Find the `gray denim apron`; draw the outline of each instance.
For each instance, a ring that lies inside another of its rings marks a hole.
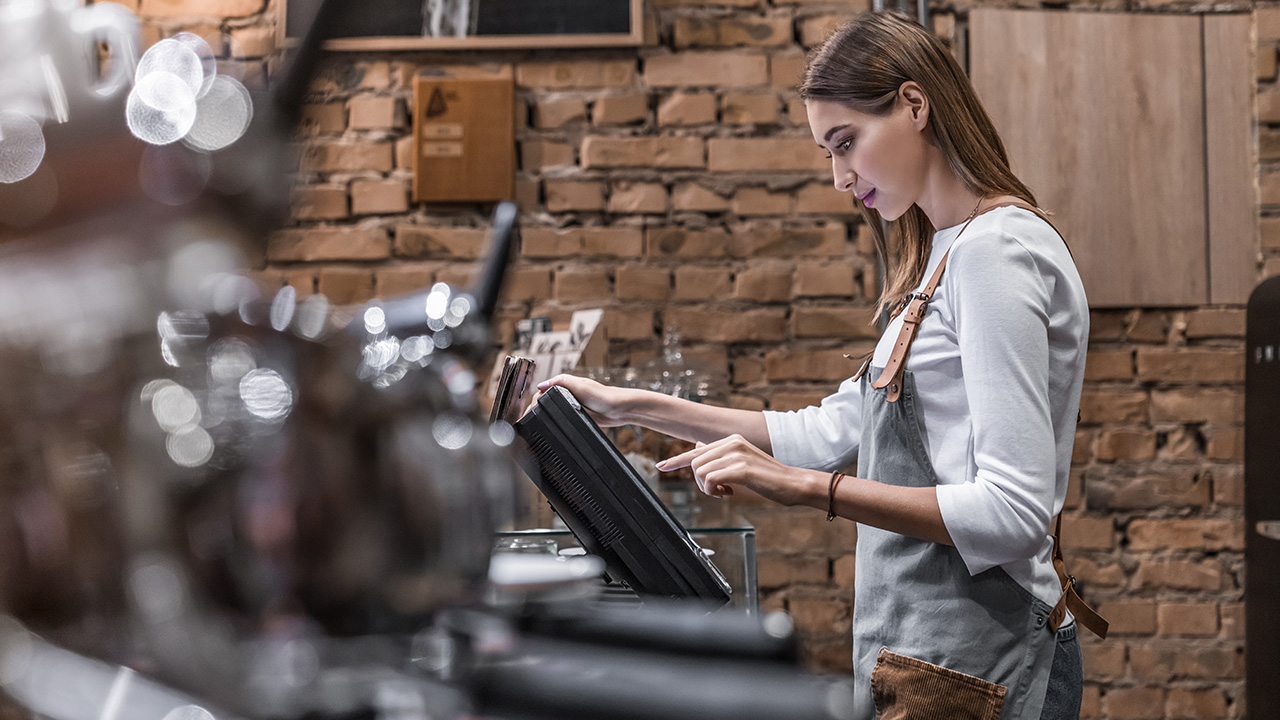
[[[1039,720],[1054,656],[1055,636],[1046,626],[1052,608],[1022,587],[998,566],[971,577],[958,551],[953,547],[858,524],[857,533],[853,634],[854,673],[861,687],[871,686],[868,692],[859,691],[856,718],[911,718],[915,720]],[[857,468],[858,476],[886,484],[926,488],[939,484],[928,453],[912,373],[903,371],[900,395],[893,403],[886,400],[886,390],[871,387],[876,370],[861,377],[863,430]]]

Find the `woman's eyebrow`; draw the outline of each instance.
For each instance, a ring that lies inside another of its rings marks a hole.
[[[843,129],[849,126],[846,124],[842,124],[833,127],[827,131],[828,132],[824,135],[823,142],[828,142],[834,134]]]

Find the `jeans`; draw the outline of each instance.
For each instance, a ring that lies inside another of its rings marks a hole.
[[[1077,634],[1077,624],[1073,623],[1069,626],[1058,630],[1055,651],[1048,687],[1040,720],[1078,720],[1080,713],[1083,689],[1083,674],[1081,652]]]

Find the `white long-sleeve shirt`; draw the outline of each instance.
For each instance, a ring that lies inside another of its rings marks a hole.
[[[1062,592],[1052,565],[1052,520],[1064,504],[1085,363],[1089,318],[1085,291],[1066,246],[1050,226],[1030,211],[1007,206],[978,216],[957,240],[961,225],[937,231],[921,290],[945,252],[954,245],[948,264],[909,353],[905,369],[913,373],[927,447],[939,481],[937,497],[946,528],[972,575],[998,565],[1023,587],[1052,606]],[[791,412],[765,412],[774,457],[788,465],[826,470],[844,467],[856,457],[862,432],[860,384],[847,380],[819,405]],[[902,324],[901,315],[892,321],[878,342],[871,365],[885,366]]]

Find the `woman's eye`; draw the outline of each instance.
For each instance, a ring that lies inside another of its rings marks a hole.
[[[853,141],[852,137],[841,142],[837,147],[843,151],[848,150],[851,146]]]

